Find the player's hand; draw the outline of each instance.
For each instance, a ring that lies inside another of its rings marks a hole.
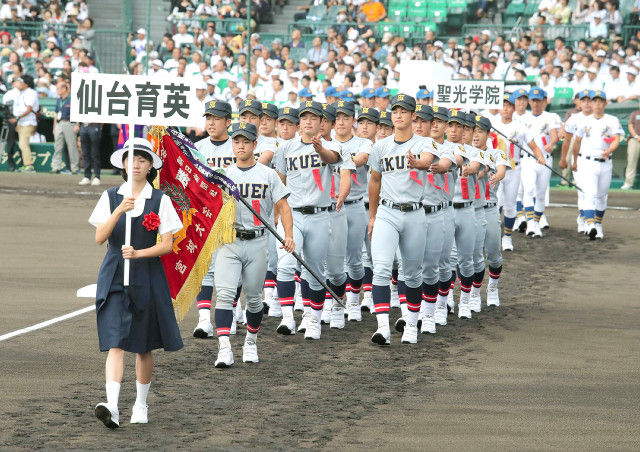
[[[136,259],[137,257],[137,251],[131,246],[127,246],[123,245],[122,248],[122,254],[124,259]]]
[[[567,159],[561,158],[559,162],[559,167],[562,169],[566,169],[568,165],[568,164],[566,160]]]
[[[319,134],[315,136],[312,141],[313,146],[316,153],[320,153],[322,150],[322,148],[321,135]]]
[[[548,153],[551,153],[553,149],[553,145],[550,143],[547,144],[543,146],[543,150]]]
[[[608,150],[607,150],[602,153],[602,159],[606,159],[605,160],[609,158],[611,154],[612,153]]]
[[[292,236],[285,236],[284,242],[280,247],[280,248],[285,250],[290,253],[292,253],[295,249],[295,244]]]
[[[119,209],[121,214],[132,210],[134,207],[135,198],[133,197],[125,197],[121,203],[118,208]]]
[[[538,156],[536,160],[538,161],[536,162],[542,165],[546,165],[546,161],[544,157],[542,156]]]
[[[498,184],[500,181],[498,178],[496,173],[492,173],[489,179],[490,183],[493,188],[496,188]]]
[[[343,207],[344,201],[345,200],[340,197],[338,197],[336,203],[336,212],[340,212],[341,208]]]
[[[439,174],[444,172],[440,166],[438,161],[437,163],[432,163],[429,168],[429,171],[435,174]]]
[[[574,171],[574,172],[578,170],[577,161],[574,161],[572,165],[572,171]]]
[[[415,157],[411,152],[411,150],[410,149],[407,153],[408,165],[409,168],[416,168],[417,163],[417,159]]]
[[[368,234],[370,240],[372,237],[372,233],[374,225],[375,219],[373,219],[373,218],[369,220],[368,229]]]
[[[462,175],[463,177],[467,177],[469,173],[469,169],[468,165],[463,165],[462,170]]]

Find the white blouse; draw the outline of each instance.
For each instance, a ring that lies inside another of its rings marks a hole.
[[[158,215],[160,219],[160,224],[158,230],[158,234],[162,235],[168,232],[175,233],[182,229],[183,225],[170,199],[167,195],[163,195],[161,199]],[[89,223],[95,227],[106,222],[112,214],[110,206],[109,197],[106,190],[101,196],[89,219]],[[132,217],[138,217],[143,213],[146,200],[151,198],[152,192],[152,186],[147,182],[144,188],[134,202],[134,207],[131,213]],[[127,184],[125,183],[119,187],[117,193],[126,197],[127,195]]]

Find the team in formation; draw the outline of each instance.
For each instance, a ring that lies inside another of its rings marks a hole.
[[[502,270],[502,250],[513,250],[512,232],[518,230],[536,238],[548,224],[544,212],[548,199],[553,147],[564,136],[560,166],[566,168],[571,143],[574,178],[580,187],[578,229],[592,239],[603,238],[602,225],[611,173],[611,157],[624,133],[617,118],[603,113],[607,98],[603,91],[583,91],[578,94],[581,111],[563,125],[558,115],[545,111],[548,96],[540,87],[505,95],[503,109],[477,113],[431,106],[429,93],[422,89],[415,97],[401,93],[387,100],[389,110],[376,110],[373,103],[358,107],[352,100],[328,96],[328,104],[307,100],[296,110],[248,99],[239,105],[239,122],[232,123],[232,107],[224,101],[207,101],[205,112],[208,137],[195,144],[206,165],[222,171],[236,183],[243,198],[285,238],[281,246],[247,207],[239,203],[235,220],[236,242],[221,247],[214,255],[197,300],[200,319],[192,335],[201,339],[215,336],[211,316],[213,287],[216,291],[214,318],[220,348],[215,367],[228,367],[235,363],[229,336],[235,334],[237,323],[247,324],[242,359],[246,362],[258,362],[257,337],[263,314],[282,319],[276,331],[284,336],[303,332],[305,339],[320,340],[323,323],[334,329],[345,328],[345,321],[360,322],[364,311],[376,315],[378,327],[370,340],[382,346],[391,344],[390,308],[400,308],[400,317],[393,323],[404,344],[416,344],[419,333],[436,334],[436,325],[446,325],[450,313],[467,320],[482,308],[481,290],[488,265],[487,306],[500,306],[498,283]],[[341,301],[333,301],[323,285],[290,253],[295,250]],[[452,292],[457,278],[461,287],[457,307]],[[245,310],[239,302],[241,291],[245,293]],[[299,325],[294,312],[303,312]]]

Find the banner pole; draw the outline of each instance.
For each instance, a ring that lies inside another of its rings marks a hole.
[[[127,164],[127,196],[133,196],[133,183],[132,178],[133,170],[134,150],[135,124],[133,119],[128,126],[129,130],[128,136],[129,144]],[[131,211],[126,212],[125,235],[125,246],[130,246],[131,242]],[[124,274],[123,283],[125,287],[129,287],[130,265],[130,259],[124,259]]]

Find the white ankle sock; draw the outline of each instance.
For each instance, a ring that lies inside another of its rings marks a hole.
[[[105,384],[106,390],[107,400],[107,404],[111,407],[117,410],[118,406],[119,394],[121,384],[114,381],[110,381]]]
[[[407,303],[406,302],[404,303],[400,303],[401,312],[402,318],[404,318],[406,320],[408,312],[409,312]]]
[[[405,319],[408,324],[417,325],[418,318],[419,314],[419,312],[415,312],[407,310],[407,314],[405,318]]]
[[[247,331],[246,335],[246,339],[244,340],[253,340],[255,343],[257,340],[258,333],[251,333]]]
[[[272,287],[266,287],[262,290],[264,290],[264,300],[268,302],[269,301],[271,300],[273,296],[274,288]]]
[[[436,307],[436,303],[423,303],[424,311],[426,315],[428,315],[433,316],[435,312]]]
[[[378,325],[378,329],[379,328],[389,329],[389,316],[388,312],[383,314],[376,314],[377,321]]]
[[[136,382],[136,388],[137,392],[135,404],[138,405],[146,405],[147,396],[150,388],[150,383],[146,384],[143,384],[137,381]]]

